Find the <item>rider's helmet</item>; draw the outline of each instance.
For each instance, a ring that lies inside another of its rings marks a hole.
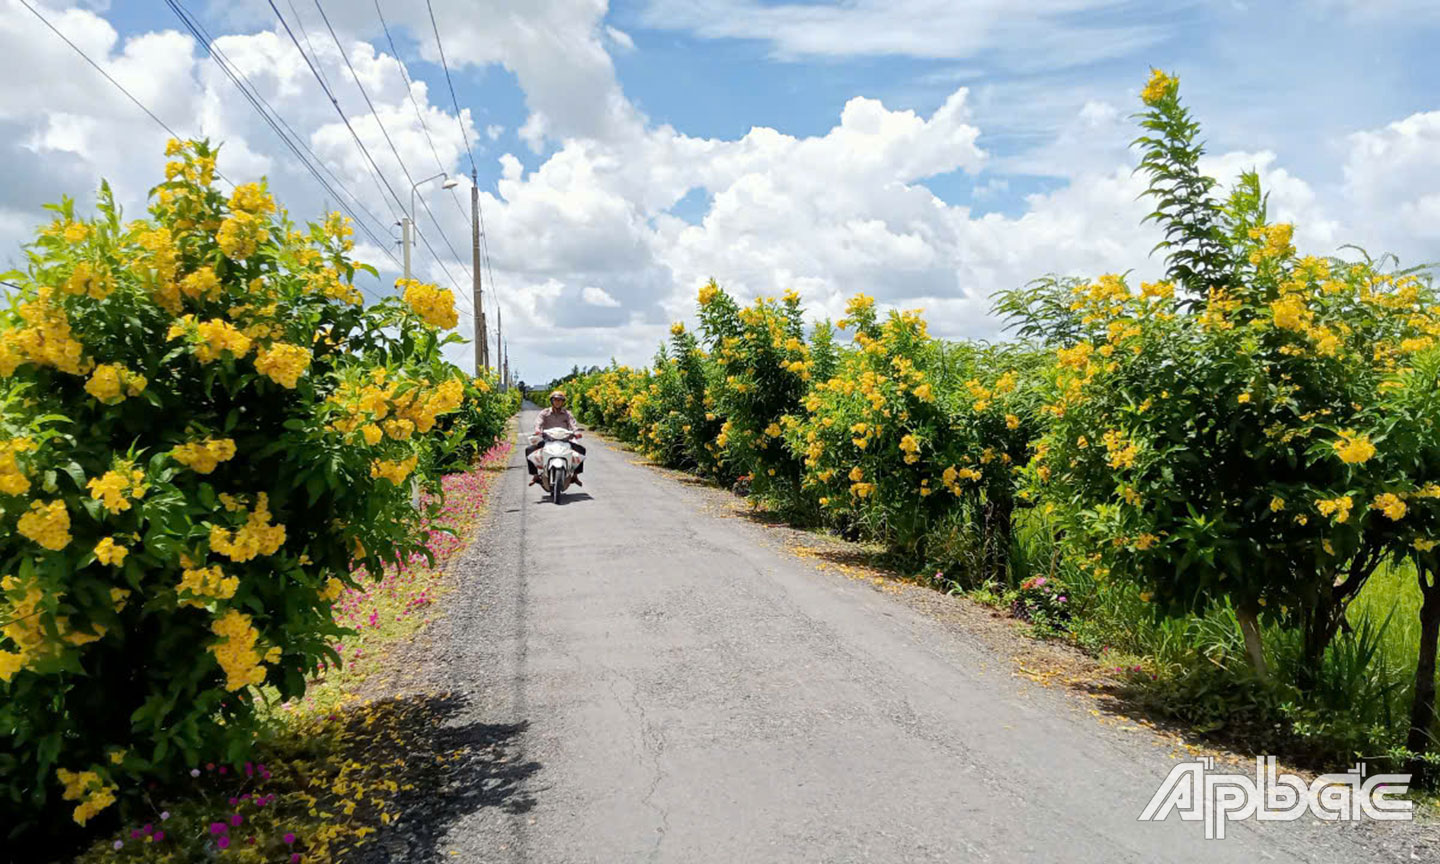
[[[566,394],[560,390],[555,390],[550,395],[550,400],[553,401],[557,399],[563,404],[566,400]]]

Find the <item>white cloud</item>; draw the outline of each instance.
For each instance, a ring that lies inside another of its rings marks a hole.
[[[1353,133],[1348,140],[1349,150],[1344,169],[1345,196],[1354,203],[1365,230],[1364,242],[1374,252],[1392,252],[1433,262],[1440,258],[1440,179],[1440,110],[1413,115],[1380,129]]]
[[[593,286],[586,286],[583,290],[582,295],[584,302],[594,306],[618,308],[621,304],[603,289]]]
[[[1156,43],[1171,31],[1168,23],[1188,3],[1171,3],[1162,12],[1146,13],[1124,0],[974,0],[962,3],[927,0],[853,0],[840,4],[788,3],[768,4],[753,0],[650,0],[641,18],[650,27],[688,31],[704,38],[737,38],[764,41],[782,58],[900,55],[936,59],[994,58],[1013,69],[1055,69],[1122,55]],[[1123,9],[1130,24],[1109,26],[1078,23],[1085,13],[1112,13]]]
[[[486,278],[487,303],[499,299],[516,366],[535,379],[613,357],[632,364],[649,358],[671,319],[693,315],[695,289],[712,275],[743,298],[795,288],[815,315],[839,316],[846,297],[862,290],[898,307],[926,307],[934,332],[951,336],[994,336],[998,325],[988,314],[990,294],[1051,271],[1085,276],[1135,268],[1138,278],[1156,274],[1154,227],[1142,227],[1144,178],[1132,175],[1132,124],[1110,100],[1020,88],[987,100],[988,81],[954,91],[928,116],[871,98],[851,98],[826,132],[805,136],[759,126],[736,138],[701,138],[648,122],[624,97],[608,54],[625,44],[606,24],[604,0],[492,0],[484,17],[458,0],[435,0],[452,69],[498,63],[512,70],[525,93],[528,114],[516,134],[546,158],[529,163],[502,152],[497,189],[481,192],[496,280]],[[21,144],[0,166],[0,240],[9,260],[26,227],[44,219],[37,206],[64,191],[84,195],[102,174],[111,178],[127,207],[137,209],[160,167],[163,134],[12,0],[0,0],[0,51],[30,74],[0,82],[0,136]],[[1301,248],[1325,254],[1351,238],[1419,260],[1436,258],[1440,201],[1440,113],[1419,115],[1347,138],[1343,184],[1315,186],[1290,171],[1273,150],[1218,154],[1203,165],[1227,182],[1254,166],[1270,192],[1272,217],[1296,220]],[[214,64],[187,38],[171,30],[122,40],[102,18],[81,8],[52,13],[58,25],[146,103],[188,135],[200,131],[224,143],[222,169],[238,182],[264,174],[297,217],[314,216],[327,198]],[[375,48],[373,10],[333,3],[329,13],[376,108],[367,109],[327,32],[307,18],[317,60],[387,180],[408,207],[409,185],[387,144],[381,122],[415,180],[462,165],[464,144],[447,96],[416,80],[411,88],[430,135],[419,124],[396,59]],[[830,6],[711,0],[704,8],[737,10],[750,18],[704,25],[738,31],[772,20],[776,50],[824,54],[873,24],[857,53],[922,52],[961,25],[975,27],[943,56],[979,54],[1030,12],[1052,29],[1049,45],[1074,37],[1061,12],[1095,5],[1077,0],[1028,3],[933,4],[930,17],[919,17],[920,0],[895,0],[894,21],[879,21],[875,0]],[[394,207],[283,30],[261,16],[217,45],[381,223],[392,221]],[[1045,99],[1047,112],[1069,103],[1068,120],[1038,146],[999,157],[986,152],[975,111],[1024,113]],[[431,183],[419,189],[459,252],[455,260],[422,209],[420,226],[468,298],[469,204]],[[1053,177],[1057,187],[998,213],[979,215],[962,200],[942,200],[924,184],[958,170],[975,176],[977,202],[1022,187],[1027,174]],[[427,58],[435,45],[423,7],[388,2],[392,30],[406,28]],[[472,140],[497,140],[517,118],[473,118],[467,109],[459,117]],[[684,221],[669,211],[697,190],[707,204],[699,220]],[[423,247],[416,250],[416,272],[443,282],[447,275]],[[375,264],[390,263],[369,240],[359,251]],[[681,16],[686,11],[662,1],[646,14]],[[235,4],[235,16],[252,13],[254,4]]]

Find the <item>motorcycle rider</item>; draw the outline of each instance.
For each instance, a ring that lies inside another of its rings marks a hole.
[[[569,442],[571,447],[583,457],[576,470],[574,479],[575,485],[584,486],[579,474],[583,471],[586,449],[575,441],[582,436],[573,415],[565,408],[566,395],[563,391],[557,390],[550,394],[550,407],[540,411],[537,417],[534,435],[538,437],[542,436],[544,430],[551,428],[565,428],[575,434]],[[525,451],[527,468],[531,476],[530,485],[538,484],[540,480],[536,467],[529,456],[544,445],[543,439],[531,445]]]

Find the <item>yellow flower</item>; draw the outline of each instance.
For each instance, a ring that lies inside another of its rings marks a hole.
[[[222,289],[215,271],[208,266],[184,276],[180,283],[180,290],[184,295],[193,299],[205,299],[214,300],[219,298]]]
[[[1392,521],[1398,521],[1406,515],[1408,507],[1396,494],[1387,492],[1376,496],[1373,500],[1372,507],[1380,511]]]
[[[378,443],[383,437],[383,432],[380,427],[372,423],[363,426],[360,430],[365,441],[369,445],[373,446]]]
[[[1174,94],[1178,88],[1178,78],[1167,75],[1158,68],[1152,68],[1150,78],[1141,94],[1142,101],[1149,106],[1154,107]]]
[[[1424,552],[1428,552],[1436,548],[1440,543],[1436,541],[1418,538],[1413,541],[1412,545],[1417,551]]]
[[[928,381],[919,385],[912,391],[916,398],[924,402],[930,402],[933,398],[932,386]]]
[[[426,324],[441,329],[452,329],[458,324],[458,315],[454,307],[454,295],[449,289],[441,289],[434,285],[421,283],[413,279],[400,279],[396,285],[404,289],[403,300]]]
[[[210,600],[228,600],[234,596],[239,586],[239,579],[233,576],[225,577],[219,565],[206,568],[185,568],[182,572],[182,579],[176,586],[177,595],[185,595],[180,597],[179,605],[203,608]]]
[[[678,321],[673,323],[670,329],[671,334],[678,337],[686,331],[683,322]]]
[[[24,665],[24,659],[20,654],[0,649],[0,682],[9,683],[13,677]]]
[[[1353,429],[1345,429],[1340,432],[1340,440],[1333,442],[1332,447],[1345,464],[1361,464],[1367,461],[1375,455],[1376,449],[1367,436],[1361,434],[1357,435]]]
[[[1285,500],[1278,496],[1273,496],[1268,508],[1273,512],[1278,512],[1285,509]]]
[[[1321,515],[1329,516],[1334,515],[1336,523],[1344,523],[1348,520],[1353,504],[1352,498],[1348,495],[1338,497],[1334,499],[1321,499],[1316,501],[1317,508]]]
[[[1156,535],[1148,533],[1143,533],[1135,538],[1134,545],[1136,549],[1143,551],[1150,549],[1153,545],[1159,539]]]
[[[199,474],[208,474],[214,471],[218,464],[229,460],[235,456],[236,448],[233,439],[222,439],[206,438],[175,447],[169,452],[172,458]]]
[[[105,537],[97,543],[94,549],[94,553],[100,563],[117,567],[122,566],[125,558],[128,554],[128,550],[125,546],[116,544],[112,537]]]
[[[397,486],[401,485],[414,469],[418,461],[417,456],[413,456],[404,460],[376,460],[372,462],[370,474],[372,478],[382,478]]]
[[[1007,414],[1005,418],[1007,429],[1014,430],[1018,428],[1020,424],[1020,419],[1015,414]]]
[[[281,342],[277,342],[257,350],[255,365],[257,371],[288,389],[294,389],[300,376],[310,365],[312,354],[308,349]]]
[[[30,482],[18,462],[16,455],[35,448],[33,442],[27,437],[0,442],[0,493],[11,495],[22,495],[30,489]]]
[[[242,212],[234,212],[222,222],[215,238],[217,245],[226,256],[236,259],[248,258],[256,253],[263,235],[264,224],[253,214]]]
[[[246,523],[232,533],[219,525],[212,526],[209,539],[211,549],[235,562],[243,563],[261,555],[272,555],[285,543],[286,531],[284,526],[270,523],[271,515],[268,509],[268,495],[262,492],[257,494],[257,500],[254,510],[249,513]]]
[[[232,210],[252,214],[267,214],[275,212],[275,204],[263,183],[247,183],[236,186],[228,204]],[[331,224],[327,219],[327,229]],[[337,214],[330,214],[332,218]]]
[[[209,647],[227,677],[226,689],[233,692],[250,685],[258,685],[264,682],[265,670],[260,664],[260,655],[254,650],[259,633],[251,624],[251,618],[231,608],[224,617],[214,622],[211,629],[221,640]]]
[[[94,771],[72,772],[60,767],[56,772],[57,779],[64,785],[63,800],[80,802],[73,812],[73,820],[82,827],[95,815],[114,803],[115,786],[108,784]]]
[[[145,377],[129,370],[123,364],[101,364],[96,366],[84,389],[93,397],[103,404],[111,405],[121,403],[126,397],[137,396],[143,392],[148,383]]]
[[[1242,393],[1237,396],[1237,404],[1247,404],[1251,402],[1252,398],[1251,393]]]
[[[65,547],[71,541],[69,516],[63,501],[56,500],[48,503],[37,501],[32,502],[29,511],[20,516],[17,526],[19,533],[51,551],[57,551]]]
[[[168,328],[167,339],[173,339],[184,336],[195,346],[195,354],[201,364],[208,364],[219,358],[223,352],[229,351],[237,360],[250,352],[252,340],[229,323],[219,319],[212,319],[198,322],[193,315],[187,315]]]

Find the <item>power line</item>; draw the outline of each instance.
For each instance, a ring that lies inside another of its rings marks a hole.
[[[413,92],[412,82],[402,62],[380,5],[380,0],[374,0],[375,9],[392,54],[396,59],[397,65],[408,96],[433,156],[438,169],[443,172],[446,168],[431,135],[428,125]],[[451,199],[463,219],[469,219],[453,187],[451,188]],[[442,229],[441,232],[451,252],[467,276],[471,275],[466,268],[463,261],[450,244]]]
[[[338,100],[302,47],[294,33],[276,6],[274,0],[268,0],[269,5],[289,37],[335,109],[358,147],[368,163],[377,182],[377,188],[382,188],[382,193],[388,191],[390,196],[399,206],[402,213],[404,208],[398,196],[380,171],[369,151],[354,129]],[[390,206],[390,201],[386,198],[386,204],[398,221],[399,217],[395,207]]]
[[[367,91],[348,58],[348,54],[339,40],[319,0],[314,0],[315,5],[325,25],[342,57],[364,100],[379,128],[385,141],[389,147],[406,179],[410,183],[412,191],[416,184],[386,128]],[[427,249],[446,275],[458,295],[459,291],[459,286],[444,261],[435,251],[426,237],[422,234],[421,239]],[[424,207],[443,237],[443,229],[430,211],[428,204],[421,197],[420,202]],[[407,214],[412,220],[414,214]],[[444,241],[449,244],[448,237]],[[451,250],[453,256],[454,252],[452,245]]]
[[[192,34],[205,45],[210,56],[268,125],[328,194],[335,197],[339,206],[345,209],[371,240],[399,268],[399,262],[388,247],[346,203],[331,184],[324,179],[301,151],[301,147],[334,180],[377,225],[383,225],[325,164],[272,106],[264,98],[238,65],[229,59],[197,18],[181,7],[177,0],[166,0],[167,4]],[[281,125],[289,132],[288,136],[280,129]],[[369,291],[377,299],[381,299],[379,295]]]
[[[478,173],[468,137],[468,132],[465,128],[453,83],[444,54],[443,47],[435,17],[431,0],[426,0],[428,10],[446,80],[455,110],[456,121],[461,130],[470,164],[472,168],[472,179],[477,178]]]
[[[303,19],[299,13],[292,0],[287,0],[287,4],[291,9],[306,45],[318,60],[318,56],[308,36],[308,31],[304,24]],[[323,64],[319,68],[322,80],[329,86],[328,77],[324,75]]]
[[[179,134],[154,113],[65,35],[27,0],[18,0],[23,5],[83,59],[138,107],[151,119],[163,128],[173,138],[180,139],[186,137]],[[215,175],[233,188],[235,184],[216,169]]]

